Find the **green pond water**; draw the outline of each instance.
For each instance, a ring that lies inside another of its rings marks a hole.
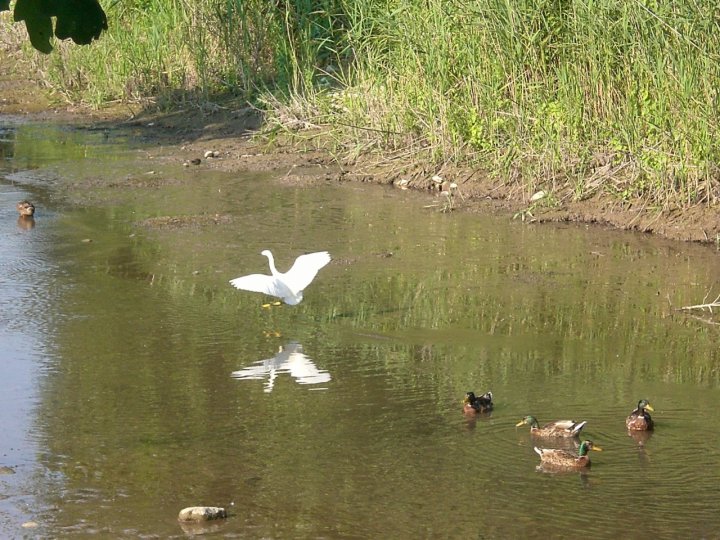
[[[423,194],[356,184],[298,187],[266,173],[230,174],[156,158],[163,150],[133,147],[133,134],[22,124],[0,118],[0,360],[0,464],[15,473],[0,475],[0,538],[180,538],[196,534],[233,538],[719,538],[720,455],[715,430],[720,418],[720,327],[673,310],[719,294],[720,256],[713,248],[584,226],[532,226],[503,215],[440,213]],[[583,434],[605,450],[594,454],[591,471],[551,474],[540,471],[528,429],[514,426],[527,413],[543,422],[565,418],[588,421]],[[307,289],[301,305],[264,309],[265,295],[232,289],[227,281],[240,275],[267,272],[266,248],[272,249],[281,272],[301,253],[328,250],[334,259]],[[183,528],[176,520],[181,508],[197,505],[226,506],[231,516],[198,529]],[[646,437],[629,437],[623,420],[641,397],[654,405],[655,432]],[[461,401],[466,391],[494,392],[493,414],[472,421],[463,416]],[[14,204],[26,197],[38,208],[33,228],[19,224]]]

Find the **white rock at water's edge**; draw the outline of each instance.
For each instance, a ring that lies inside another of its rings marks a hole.
[[[227,513],[225,509],[220,507],[197,506],[195,507],[187,507],[180,511],[177,520],[186,522],[188,521],[195,522],[208,521],[227,517]]]

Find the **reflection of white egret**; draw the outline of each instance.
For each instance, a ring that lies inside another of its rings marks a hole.
[[[262,360],[242,369],[231,373],[232,378],[259,380],[268,379],[263,391],[268,393],[272,391],[276,377],[282,373],[288,373],[300,384],[316,384],[328,382],[331,378],[329,372],[317,368],[312,360],[302,352],[302,344],[291,342],[284,347],[280,346],[278,354],[271,358]]]
[[[299,304],[303,298],[302,292],[312,281],[320,269],[330,262],[331,258],[327,251],[306,254],[299,256],[288,272],[282,274],[276,270],[272,253],[268,250],[264,250],[260,253],[268,258],[271,275],[255,274],[239,277],[230,281],[233,286],[239,289],[262,293],[281,298],[286,304],[293,305]]]

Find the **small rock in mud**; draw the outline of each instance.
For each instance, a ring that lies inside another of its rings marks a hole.
[[[10,467],[4,466],[0,466],[0,475],[8,475],[15,474],[15,471]]]
[[[221,507],[195,506],[197,507],[187,507],[180,511],[178,516],[178,520],[184,522],[197,522],[208,521],[216,519],[227,518],[227,513],[225,509]]]
[[[219,152],[217,151],[209,150],[204,153],[204,157],[207,158],[215,158],[219,156]]]

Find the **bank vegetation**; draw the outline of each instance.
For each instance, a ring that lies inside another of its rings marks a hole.
[[[497,185],[515,185],[529,195],[541,188],[546,195],[538,204],[549,205],[606,195],[618,204],[654,212],[718,206],[720,39],[716,4],[707,1],[607,0],[586,1],[558,0],[131,0],[105,3],[111,30],[90,47],[65,45],[42,61],[48,84],[68,98],[100,105],[113,101],[152,100],[159,108],[211,104],[220,96],[235,95],[265,109],[268,124],[293,130],[319,126],[345,155],[381,155],[441,165],[455,164],[479,171]]]

